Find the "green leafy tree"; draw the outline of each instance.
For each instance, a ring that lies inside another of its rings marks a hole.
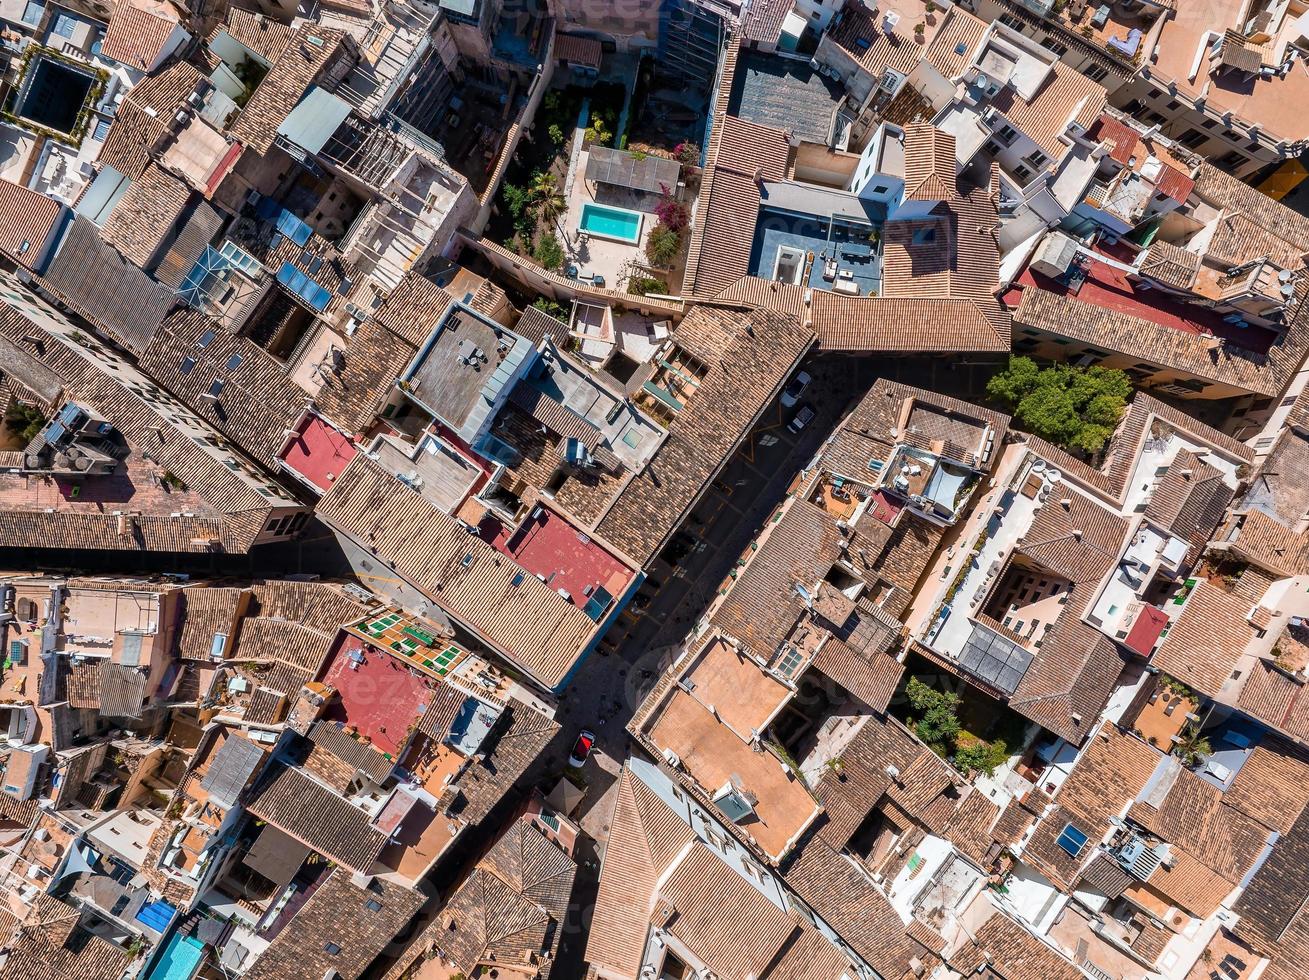
[[[604,146],[610,143],[613,138],[613,134],[603,118],[598,115],[593,114],[586,132],[585,138],[588,143]]]
[[[1122,416],[1132,392],[1131,381],[1124,372],[1097,366],[1082,369],[1062,364],[1041,369],[1031,358],[1012,357],[1006,370],[994,376],[988,384],[988,395],[1011,410],[1019,424],[1036,434],[1064,447],[1088,454],[1099,452],[1111,436]]]
[[[564,141],[564,134],[562,128],[557,124],[553,123],[548,126],[547,132],[549,140],[556,146],[561,145]]]
[[[15,400],[10,406],[5,415],[5,421],[24,444],[30,443],[46,424],[46,417],[35,407]]]
[[[960,698],[951,692],[939,691],[923,683],[915,677],[910,679],[906,688],[906,695],[912,711],[911,720],[912,726],[920,739],[939,755],[946,755],[952,748],[960,730],[960,724],[957,713]]]
[[[564,252],[561,244],[555,234],[547,234],[542,236],[535,246],[533,253],[534,259],[543,267],[550,270],[556,270],[562,267],[564,260]]]
[[[531,202],[532,197],[530,189],[507,183],[502,186],[501,196],[510,215],[517,221],[526,213]]]
[[[541,296],[536,299],[531,305],[536,308],[561,321],[567,323],[570,316],[570,309],[565,305]]]
[[[1008,757],[1008,750],[1006,744],[1002,739],[988,743],[980,740],[970,745],[958,748],[955,754],[954,761],[956,768],[965,773],[971,772],[979,772],[989,776],[993,775],[995,769],[1002,765]]]
[[[652,230],[649,237],[646,250],[649,258],[656,266],[664,267],[670,265],[680,252],[682,241],[679,233],[661,222]]]

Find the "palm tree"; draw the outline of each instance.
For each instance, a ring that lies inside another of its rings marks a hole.
[[[1214,751],[1208,738],[1202,734],[1198,725],[1190,724],[1180,735],[1175,745],[1175,750],[1179,756],[1188,767],[1195,767]]]
[[[541,223],[558,227],[559,220],[567,210],[567,203],[557,184],[557,178],[553,173],[543,172],[535,175],[531,183],[532,209]]]

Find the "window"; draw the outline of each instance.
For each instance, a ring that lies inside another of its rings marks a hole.
[[[1171,100],[1165,107],[1166,111],[1172,112],[1180,108],[1181,103],[1176,100]]]
[[[1204,129],[1210,130],[1214,128],[1218,123],[1218,121],[1214,119],[1207,119],[1201,124]]]
[[[1018,180],[1025,183],[1031,178],[1032,174],[1031,170],[1027,166],[1020,164],[1014,168],[1013,174]]]
[[[777,672],[783,676],[789,678],[793,677],[801,662],[803,657],[799,650],[792,646],[787,649],[777,667]]]
[[[67,39],[71,39],[77,26],[78,22],[77,18],[71,16],[66,14],[61,13],[57,15],[51,30],[51,33]]]
[[[1083,72],[1087,77],[1093,81],[1101,81],[1108,76],[1109,70],[1103,66],[1099,65],[1088,65]]]
[[[1002,14],[998,19],[1001,23],[1015,31],[1021,33],[1025,25],[1021,19],[1015,16],[1008,14]]]
[[[1246,161],[1246,157],[1238,151],[1230,151],[1222,157],[1215,161],[1216,166],[1226,169],[1234,169],[1239,166],[1243,165]]]
[[[1024,163],[1037,170],[1044,168],[1049,159],[1044,152],[1037,150],[1023,158]]]
[[[206,329],[197,340],[197,345],[202,348],[205,348],[212,342],[216,335],[215,329]]]
[[[1088,839],[1087,835],[1073,824],[1069,823],[1064,828],[1057,840],[1057,845],[1072,857],[1076,859],[1086,844]]]
[[[872,192],[877,194],[881,194],[886,192],[889,188],[885,185],[881,184],[877,184],[872,187]]]
[[[34,26],[38,25],[44,12],[44,5],[34,0],[28,0],[21,19],[23,23]]]
[[[921,228],[914,231],[912,237],[912,244],[919,245],[934,243],[936,239],[936,229],[933,227],[929,228]]]
[[[211,384],[208,391],[209,396],[216,398],[220,395],[223,389],[224,383],[223,379],[215,379]]]
[[[1207,141],[1209,137],[1203,131],[1195,129],[1190,129],[1180,137],[1178,142],[1190,149],[1194,149]]]
[[[1012,145],[1018,134],[1016,130],[1008,124],[1004,124],[997,132],[996,137],[1006,146]]]
[[[1068,47],[1050,37],[1048,37],[1040,42],[1041,46],[1051,51],[1059,57],[1067,53]]]
[[[241,364],[242,356],[238,353],[230,356],[227,362],[227,371],[233,371]]]
[[[95,122],[95,130],[90,137],[98,143],[102,143],[109,138],[109,119],[97,119]]]
[[[382,904],[374,899],[369,899],[365,904],[366,909],[373,912],[379,912],[382,908]]]
[[[333,942],[328,942],[324,944],[324,951],[333,956],[339,955],[341,951],[341,947],[337,944]]]

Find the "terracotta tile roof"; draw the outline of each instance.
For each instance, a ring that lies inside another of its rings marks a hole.
[[[1309,922],[1305,921],[1309,911],[1309,811],[1299,816],[1288,833],[1278,842],[1271,856],[1253,877],[1233,908],[1240,918],[1233,928],[1237,936],[1274,959],[1275,964],[1299,960],[1301,966],[1289,975],[1303,975],[1304,956],[1309,955]]]
[[[126,258],[147,271],[185,210],[193,192],[188,186],[155,164],[150,164],[125,192],[101,228],[101,235]]]
[[[0,252],[29,269],[35,269],[34,262],[40,257],[47,242],[64,212],[64,206],[52,198],[19,184],[0,178]]]
[[[630,481],[595,527],[601,536],[642,565],[653,556],[748,429],[812,342],[812,335],[793,318],[761,309],[748,313],[703,306],[693,308],[672,336],[677,343],[690,343],[697,333],[708,329],[732,338],[710,359],[711,367],[693,398],[671,423],[667,438],[645,469]]]
[[[38,895],[30,907],[21,927],[12,938],[6,933],[1,940],[10,948],[4,971],[6,976],[30,978],[34,980],[117,980],[131,961],[132,955],[101,937],[91,934],[77,924],[81,915],[78,907],[47,895]]]
[[[1207,867],[1235,886],[1254,865],[1268,839],[1268,829],[1236,808],[1225,803],[1222,791],[1174,760],[1172,764],[1176,769],[1175,780],[1165,796],[1153,806],[1152,801],[1133,803],[1127,816],[1178,848],[1186,851]]]
[[[178,229],[176,237],[158,263],[153,273],[156,280],[175,291],[180,286],[204,251],[213,241],[226,221],[226,216],[207,201],[198,201]]]
[[[368,814],[300,771],[281,762],[272,762],[247,801],[247,808],[253,815],[311,847],[328,858],[355,871],[369,874],[387,839],[387,835],[373,825]]]
[[[400,281],[372,317],[415,349],[423,344],[454,302],[453,296],[430,279],[410,270]]]
[[[619,777],[609,841],[603,857],[591,929],[588,934],[585,958],[591,964],[630,976],[639,972],[658,883],[687,844],[696,839],[692,831],[626,765]]]
[[[74,501],[64,502],[54,514],[27,502],[34,501],[25,477],[0,476],[0,493],[9,503],[0,504],[0,533],[15,546],[46,546],[51,541],[78,541],[81,547],[170,551],[206,551],[214,549],[245,552],[265,526],[270,503],[221,461],[174,428],[166,413],[150,404],[116,377],[102,373],[94,363],[48,334],[37,352],[40,361],[63,379],[68,397],[86,404],[110,420],[132,450],[125,463],[145,481],[154,473],[172,472],[188,489],[156,494],[148,487],[138,487],[133,496],[145,510],[138,516],[119,518],[95,505]],[[0,334],[17,344],[32,331],[32,323],[5,304],[0,309]],[[171,517],[181,504],[193,509],[194,517]],[[139,455],[143,447],[149,447],[151,459],[148,463]]]
[[[1105,109],[1107,96],[1105,88],[1065,62],[1056,59],[1046,80],[1029,101],[1007,87],[993,102],[1017,129],[1029,137],[1053,160],[1059,161],[1068,150],[1060,138],[1075,120],[1084,128],[1089,128]]]
[[[884,978],[901,978],[909,971],[911,961],[922,950],[907,937],[904,924],[887,899],[857,866],[820,837],[813,837],[801,850],[785,871],[786,883],[826,921],[849,946]]]
[[[839,48],[865,72],[877,79],[888,67],[906,76],[917,66],[921,57],[922,47],[910,38],[911,25],[904,25],[898,32],[888,33],[883,30],[879,19],[862,4],[851,4],[831,26],[823,37],[823,42],[832,44]],[[950,8],[946,17],[973,17],[954,8]]]
[[[266,579],[254,583],[252,587],[259,614],[265,617],[289,620],[334,636],[339,627],[357,620],[368,611],[369,606],[344,593],[339,585],[324,581],[306,581],[283,579]]]
[[[761,199],[756,175],[764,181],[784,179],[790,150],[788,136],[780,130],[720,114],[714,119],[695,223],[692,229],[684,280],[686,292],[699,297],[712,297],[747,274]]]
[[[802,922],[799,933],[785,948],[766,974],[766,980],[836,980],[855,975],[856,971],[849,959],[831,942],[814,927]]]
[[[1194,192],[1201,200],[1228,213],[1239,213],[1247,219],[1249,226],[1260,229],[1281,241],[1280,255],[1273,255],[1274,259],[1284,258],[1291,262],[1297,255],[1309,250],[1309,219],[1209,163],[1200,161],[1194,171]],[[1262,235],[1245,248],[1237,247],[1239,254],[1230,257],[1239,262],[1262,255],[1250,250],[1268,247]],[[1304,264],[1296,259],[1289,267],[1298,268]]]
[[[136,354],[143,350],[166,315],[178,302],[173,291],[158,283],[101,237],[99,229],[88,219],[78,214],[67,228],[58,251],[36,282],[63,306],[90,322],[105,335]]]
[[[251,339],[214,328],[213,320],[200,310],[184,306],[170,313],[155,332],[141,358],[140,365],[198,415],[274,473],[280,468],[278,453],[286,439],[285,429],[296,422],[309,399],[306,391],[290,379],[284,366]],[[210,397],[215,384],[221,385],[217,398]],[[198,342],[203,335],[211,338],[203,348]]]
[[[336,634],[326,633],[293,621],[255,616],[247,616],[242,620],[235,648],[240,659],[265,662],[275,660],[300,669],[310,675],[316,674],[324,664]]]
[[[294,30],[291,26],[276,21],[259,12],[232,6],[227,9],[225,21],[211,32],[210,40],[220,32],[224,32],[271,63],[275,62],[280,58],[292,41]]]
[[[175,16],[171,19],[153,11],[143,9],[129,0],[115,5],[103,39],[100,53],[105,58],[122,63],[136,70],[147,71],[155,64],[173,33],[180,26]]]
[[[201,72],[187,61],[176,61],[140,82],[125,95],[98,158],[98,164],[111,166],[129,178],[136,179],[145,171],[152,154],[169,132],[176,112],[183,101],[195,90],[201,78]]]
[[[906,126],[904,139],[905,179],[904,199],[911,201],[949,201],[957,196],[956,184],[958,168],[954,136],[925,122],[916,122]]]
[[[598,70],[602,64],[603,50],[601,42],[592,37],[564,34],[556,34],[554,54],[557,61],[566,62],[571,65],[589,66]]]
[[[416,347],[374,319],[369,319],[358,328],[347,350],[343,352],[340,369],[328,371],[314,400],[319,411],[345,431],[353,433],[361,432],[370,425],[396,378],[413,357]]]
[[[702,843],[697,840],[688,852],[676,865],[663,884],[659,897],[670,904],[676,912],[665,927],[679,942],[683,943],[717,975],[725,977],[760,976],[797,927],[790,915],[766,899],[756,887]]]
[[[983,967],[1006,980],[1082,980],[1082,972],[1052,948],[1004,913],[997,910],[973,933],[972,942],[967,942],[949,958],[951,967],[965,976],[981,971]]]
[[[1309,542],[1304,534],[1295,532],[1283,524],[1279,523],[1262,510],[1252,510],[1238,518],[1239,534],[1234,538],[1223,536],[1233,554],[1262,568],[1280,575],[1290,576],[1301,574],[1309,565]]]
[[[1265,661],[1258,661],[1246,677],[1238,695],[1237,706],[1258,719],[1301,741],[1309,740],[1309,696],[1305,696],[1305,684]]]
[[[229,658],[235,647],[235,634],[238,630],[237,619],[247,600],[248,592],[241,588],[220,588],[204,586],[194,586],[180,590],[179,623],[175,641],[176,655],[182,659],[210,662],[215,634],[222,633],[229,636],[223,651]]]
[[[278,127],[343,47],[344,31],[311,22],[297,28],[285,51],[273,64],[231,126],[231,135],[243,145],[263,155],[271,148]]]
[[[840,772],[825,772],[814,791],[827,811],[827,820],[818,833],[834,848],[843,848],[869,814],[888,800],[905,813],[908,819],[924,822],[938,799],[952,790],[955,777],[951,769],[897,721],[870,715],[865,717],[859,729],[842,751]],[[898,780],[893,780],[887,771],[891,766],[901,774]]]
[[[1136,798],[1153,774],[1163,755],[1145,742],[1106,724],[1091,742],[1067,779],[1055,795],[1056,809],[1043,818],[1024,850],[1024,858],[1032,860],[1052,880],[1067,886],[1073,882],[1081,866],[1091,855],[1091,849],[1086,847],[1076,860],[1055,843],[1068,823],[1074,823],[1093,842],[1101,841],[1110,829],[1110,818],[1118,816],[1127,802]]]
[[[125,98],[105,139],[98,160],[99,164],[109,166],[132,179],[139,177],[149,165],[153,151],[164,139],[167,129],[160,120]]]
[[[1252,604],[1227,593],[1203,578],[1195,585],[1179,615],[1173,617],[1170,630],[1157,649],[1151,664],[1208,696],[1216,696],[1228,680],[1254,634],[1254,629],[1246,618]]]
[[[392,569],[548,689],[562,684],[598,626],[584,611],[502,555],[424,497],[361,453],[353,459],[319,503],[318,515],[362,545],[388,557]]]
[[[484,819],[514,785],[532,763],[538,759],[560,730],[560,725],[521,701],[511,698],[502,716],[501,727],[492,747],[480,761],[464,770],[457,783],[461,799],[457,812],[460,817],[474,824]]]
[[[576,866],[570,857],[532,824],[519,820],[506,831],[446,902],[427,933],[433,946],[467,976],[475,975],[479,964],[490,962],[511,964],[541,960],[548,966],[562,936]]]
[[[347,765],[351,776],[356,772],[362,772],[374,781],[380,783],[390,775],[395,765],[394,760],[388,759],[374,747],[351,736],[338,724],[320,720],[309,730],[309,739],[315,746],[325,750]]]
[[[923,53],[923,59],[934,67],[947,79],[957,78],[971,64],[977,48],[989,26],[987,22],[959,7],[949,7],[942,16],[944,20],[935,32]],[[905,85],[902,91],[911,90],[912,86]],[[958,51],[962,44],[963,52]]]
[[[857,651],[840,639],[833,637],[822,645],[812,661],[813,668],[835,681],[874,711],[884,712],[899,682],[905,668],[895,657],[883,652],[867,656]]]
[[[1234,490],[1226,485],[1221,472],[1190,451],[1183,449],[1176,456],[1156,485],[1145,513],[1146,519],[1171,534],[1189,542],[1193,549],[1200,549],[1213,535],[1234,495]]]
[[[366,886],[356,885],[346,868],[335,868],[244,975],[252,980],[320,980],[330,972],[344,980],[356,980],[410,922],[426,900],[426,895],[381,878],[371,878]],[[342,935],[342,922],[349,922],[349,937]]]
[[[1206,866],[1188,851],[1175,848],[1171,865],[1161,867],[1151,876],[1150,890],[1158,893],[1196,917],[1206,919],[1213,914],[1233,890],[1233,883]]]
[[[1201,265],[1201,256],[1197,253],[1158,238],[1145,251],[1140,267],[1141,274],[1165,284],[1181,289],[1190,289],[1194,284]]]
[[[840,556],[841,533],[831,515],[805,500],[796,500],[788,508],[741,571],[731,589],[711,618],[712,625],[740,641],[755,655],[767,661],[787,637],[807,606],[796,587],[800,585],[812,593]]]
[[[1276,346],[1264,357],[1229,346],[1215,347],[1211,340],[1118,311],[1107,309],[1035,287],[1024,288],[1013,317],[1016,324],[1033,328],[1184,371],[1198,378],[1233,385],[1247,391],[1273,396],[1280,394],[1287,369]]]

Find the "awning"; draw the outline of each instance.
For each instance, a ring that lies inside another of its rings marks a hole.
[[[296,145],[311,153],[318,153],[332,135],[349,116],[351,107],[346,101],[314,85],[277,128],[277,133]]]

